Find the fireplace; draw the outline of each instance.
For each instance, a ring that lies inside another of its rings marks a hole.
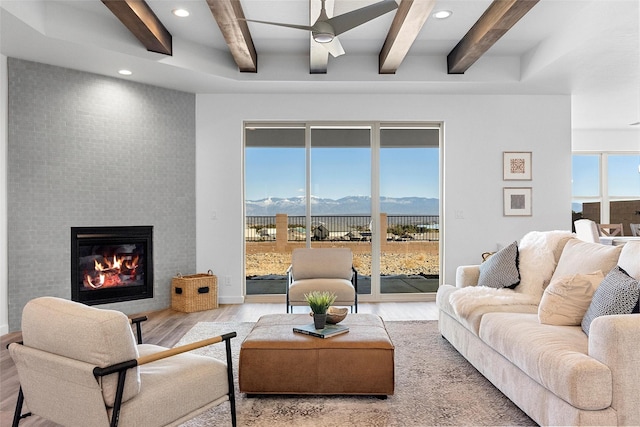
[[[92,305],[126,301],[153,297],[153,226],[125,226],[121,227],[71,227],[71,292],[72,300]]]

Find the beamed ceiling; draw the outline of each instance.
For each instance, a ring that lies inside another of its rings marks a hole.
[[[628,124],[640,121],[640,0],[324,0],[327,17],[339,16],[383,2],[394,2],[393,9],[337,36],[346,54],[335,57],[312,38],[310,32],[253,22],[257,20],[310,26],[320,16],[321,0],[0,0],[0,53],[4,55],[194,93],[355,95],[360,94],[472,95],[476,94],[519,95],[571,95],[573,129],[619,129],[640,131],[640,126],[630,129]],[[175,17],[171,10],[182,6],[192,14],[186,18]],[[434,12],[444,9],[454,13],[446,20],[435,19]],[[124,78],[116,73],[123,67],[134,73]]]
[[[539,0],[494,0],[447,57],[448,74],[463,74],[507,32],[535,6]],[[437,0],[400,0],[395,15],[379,54],[379,74],[395,74],[434,9]],[[258,72],[258,57],[243,9],[241,0],[206,0],[231,54],[241,72]],[[149,51],[172,55],[171,35],[144,0],[101,0],[109,9],[143,45]],[[317,49],[316,43],[310,35],[310,73],[327,73],[328,53],[325,49]],[[309,0],[310,25],[320,13],[320,2],[316,0]],[[326,0],[326,9],[329,17],[333,16],[334,0]],[[382,0],[387,2],[396,0]]]

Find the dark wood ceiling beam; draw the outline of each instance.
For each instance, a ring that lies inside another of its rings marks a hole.
[[[539,0],[494,0],[484,13],[447,57],[448,74],[462,74],[466,71],[513,26],[537,4]]]
[[[172,37],[171,35],[144,0],[101,0],[110,10],[141,43],[145,46],[147,50],[168,55],[172,55]]]
[[[395,74],[418,35],[436,3],[436,0],[402,0],[399,5],[393,21],[382,49],[379,55],[379,74]]]
[[[257,72],[257,55],[245,17],[240,0],[207,0],[208,5],[219,27],[233,57],[241,72]]]

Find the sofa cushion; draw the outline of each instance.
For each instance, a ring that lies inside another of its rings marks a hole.
[[[618,267],[609,272],[601,284],[595,292],[593,298],[581,323],[583,331],[588,335],[591,323],[597,317],[606,315],[625,314],[630,314],[637,308],[640,296],[640,283]]]
[[[620,254],[618,262],[618,266],[623,269],[632,277],[640,281],[640,241],[628,241],[623,247]]]
[[[480,329],[480,338],[488,345],[549,391],[577,408],[585,410],[599,410],[608,408],[612,401],[612,374],[609,367],[588,355],[588,339],[579,326],[557,326],[540,324],[536,314],[509,313],[486,313],[482,319]]]
[[[575,274],[588,274],[600,270],[605,275],[616,266],[622,247],[620,246],[609,246],[598,243],[591,243],[582,241],[578,239],[571,239],[565,246],[552,277],[552,281],[557,280],[563,277]]]
[[[510,288],[514,287],[520,283],[520,275],[518,269],[518,249],[517,242],[514,242],[497,252],[480,265],[480,273],[478,281],[478,286],[484,286],[494,288]]]
[[[207,408],[228,400],[227,364],[217,359],[188,352],[146,364],[139,367],[142,384],[141,391],[135,398],[125,403],[121,409],[119,426],[175,426],[193,417]],[[145,356],[167,350],[163,347],[147,344],[139,345],[140,356]],[[184,414],[190,414],[186,417],[180,417]],[[180,407],[179,413],[174,409]],[[216,344],[223,347],[225,344]]]
[[[355,290],[350,280],[337,278],[317,278],[313,279],[296,280],[292,282],[289,288],[289,296],[290,302],[306,302],[305,295],[318,290],[327,291],[335,294],[336,298],[334,304],[337,305],[350,305],[354,304],[355,298]]]
[[[599,271],[589,274],[577,274],[564,277],[550,283],[544,292],[538,310],[538,315],[540,323],[555,325],[564,325],[573,326],[580,325],[585,314],[590,304],[595,291],[604,278],[603,273]]]
[[[448,299],[448,305],[442,304],[447,308],[442,308],[449,313],[474,334],[478,335],[481,319],[484,314],[492,312],[508,312],[537,313],[538,307],[537,308],[538,301],[531,296],[524,294],[520,294],[511,289],[505,288],[498,289],[478,286],[470,286],[470,287],[447,289]],[[437,293],[440,294],[442,286]]]
[[[575,236],[569,231],[554,230],[552,231],[533,231],[526,234],[521,240],[519,246],[519,268],[521,279],[520,284],[515,288],[516,292],[531,295],[539,302],[542,296],[543,290],[549,283],[565,245],[570,240]]]

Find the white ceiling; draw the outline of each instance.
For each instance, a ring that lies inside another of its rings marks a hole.
[[[638,130],[628,124],[640,121],[640,2],[636,0],[542,0],[463,75],[449,75],[446,71],[446,56],[490,4],[492,0],[438,0],[434,10],[447,9],[453,11],[452,17],[440,21],[430,17],[395,75],[378,75],[378,57],[395,11],[339,36],[347,55],[329,59],[327,75],[309,75],[309,34],[303,31],[249,22],[249,26],[258,56],[258,73],[239,73],[205,0],[146,0],[173,37],[173,57],[147,52],[141,44],[99,0],[1,0],[0,51],[3,55],[118,77],[117,70],[123,68],[133,70],[130,80],[196,93],[329,93],[573,94],[573,129],[609,129]],[[305,24],[309,23],[309,0],[241,0],[245,15],[249,19]],[[335,0],[335,15],[373,3],[377,0]],[[177,18],[170,11],[182,6],[192,12],[189,18]]]

